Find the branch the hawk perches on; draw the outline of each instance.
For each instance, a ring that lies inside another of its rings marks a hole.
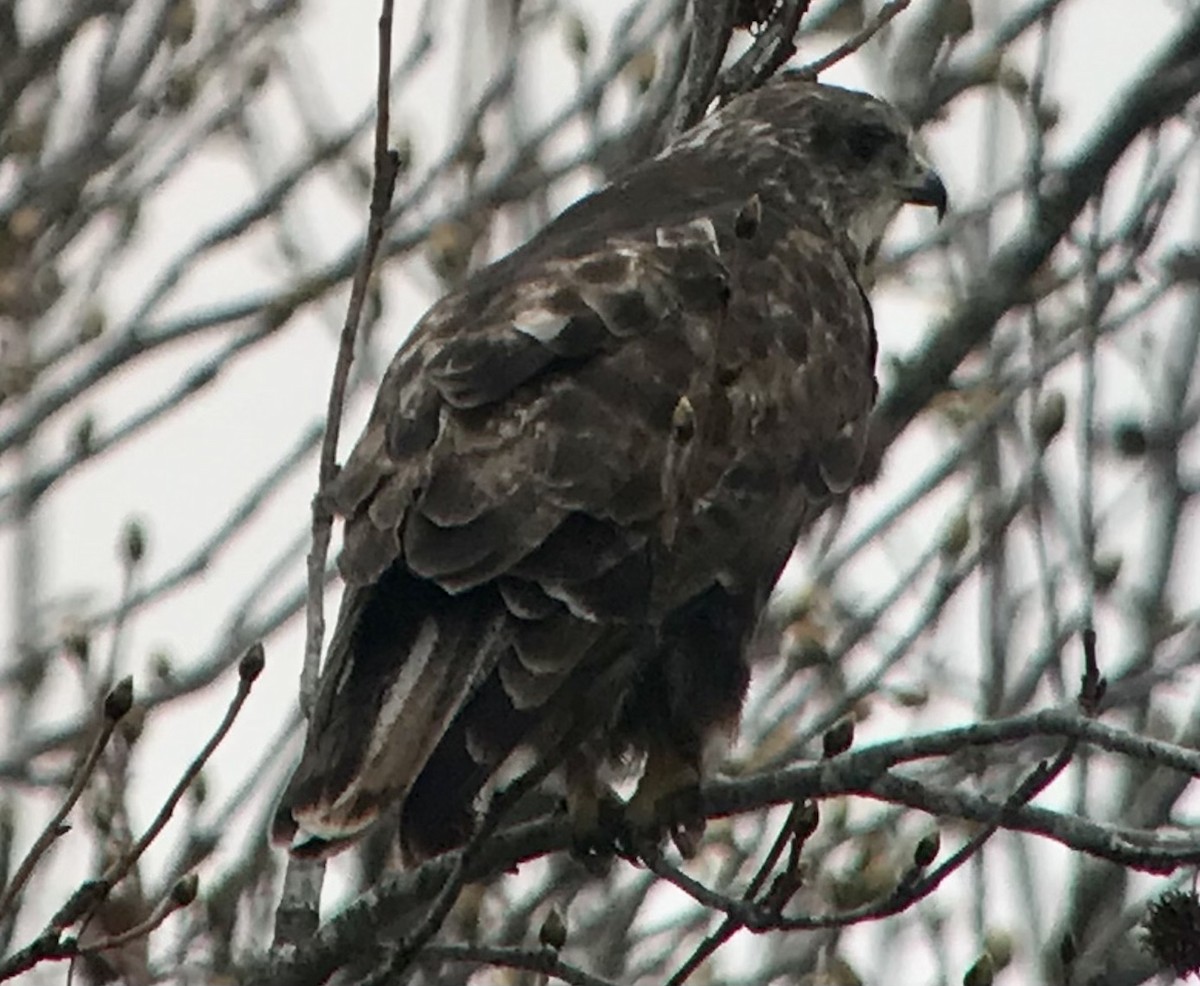
[[[855,482],[874,394],[875,334],[861,277],[891,219],[905,201],[946,209],[946,189],[913,150],[910,130],[890,106],[864,94],[785,76],[731,102],[624,177],[573,205],[521,248],[479,272],[428,311],[387,370],[366,429],[330,492],[346,526],[341,566],[346,588],[303,754],[275,818],[274,835],[298,854],[326,853],[357,837],[387,809],[398,807],[400,848],[410,862],[462,842],[472,833],[477,799],[517,749],[563,766],[574,820],[584,832],[597,821],[601,767],[645,755],[643,778],[627,812],[630,825],[654,837],[677,824],[661,810],[679,790],[694,789],[737,724],[749,673],[744,649],[797,536],[830,496]]]

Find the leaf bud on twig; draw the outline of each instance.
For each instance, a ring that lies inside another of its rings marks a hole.
[[[1136,458],[1145,454],[1149,445],[1145,431],[1141,425],[1136,422],[1127,420],[1117,423],[1113,429],[1112,438],[1113,446],[1119,455],[1126,458]]]
[[[127,522],[123,533],[122,544],[123,561],[132,566],[139,564],[145,557],[147,538],[145,528],[139,520],[134,519]]]
[[[992,959],[993,965],[996,971],[1002,971],[1012,962],[1014,947],[1012,936],[1007,930],[996,928],[987,931],[984,937],[984,947]]]
[[[563,25],[564,38],[570,54],[582,63],[588,56],[590,49],[590,38],[586,25],[580,16],[575,12],[571,12],[566,15]]]
[[[818,802],[811,800],[804,802],[797,815],[794,827],[794,835],[797,840],[804,841],[814,833],[820,823],[820,812]]]
[[[239,661],[239,676],[243,681],[252,682],[257,679],[265,664],[265,653],[262,643],[258,642],[251,646]]]
[[[652,48],[644,48],[630,59],[624,73],[630,80],[638,94],[643,94],[648,91],[657,73],[657,56]]]
[[[557,908],[551,908],[541,925],[538,936],[540,944],[554,951],[558,951],[564,946],[567,936],[567,927],[563,916]]]
[[[164,25],[164,34],[168,43],[173,47],[181,47],[191,40],[196,26],[196,12],[194,0],[175,0],[168,9]]]
[[[133,682],[131,676],[127,676],[117,683],[104,699],[104,713],[106,718],[114,722],[120,721],[131,710],[133,703]]]
[[[854,720],[847,715],[827,731],[822,738],[823,754],[824,758],[831,758],[847,751],[852,746],[854,735]]]
[[[1066,413],[1066,399],[1061,391],[1051,390],[1044,395],[1034,414],[1033,421],[1034,438],[1038,449],[1045,450],[1062,429],[1065,423]]]
[[[1096,555],[1092,563],[1094,584],[1097,592],[1102,593],[1109,591],[1115,583],[1121,571],[1123,560],[1119,554],[1106,553]]]
[[[913,865],[922,868],[927,868],[937,857],[940,850],[940,833],[935,830],[922,837],[915,847],[913,855]]]
[[[198,892],[198,874],[190,873],[177,880],[170,893],[172,903],[179,907],[186,907],[194,901]]]
[[[995,968],[993,959],[989,952],[984,951],[966,973],[963,978],[963,986],[992,986],[995,974]]]
[[[952,520],[943,533],[940,548],[942,556],[949,560],[956,559],[966,548],[970,540],[971,528],[970,520],[966,510],[961,510]]]

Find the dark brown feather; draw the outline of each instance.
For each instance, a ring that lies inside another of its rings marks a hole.
[[[474,801],[515,748],[529,745],[542,760],[591,764],[641,751],[676,765],[693,781],[703,775],[714,739],[732,732],[748,679],[745,649],[762,607],[800,531],[819,512],[824,496],[854,483],[874,394],[875,331],[857,274],[920,169],[892,110],[862,95],[790,80],[741,98],[625,178],[572,206],[530,242],[481,272],[431,309],[389,366],[368,425],[329,495],[346,520],[341,567],[347,585],[303,759],[279,809],[275,831],[301,853],[339,845],[399,803],[401,843],[410,859],[461,842],[470,832]],[[855,156],[854,127],[889,128],[870,168]]]

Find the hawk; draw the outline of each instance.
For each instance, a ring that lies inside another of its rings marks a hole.
[[[341,566],[345,590],[301,759],[274,818],[273,835],[298,855],[322,855],[349,843],[388,810],[396,809],[402,860],[417,861],[468,840],[478,804],[520,750],[565,778],[568,811],[583,838],[593,831],[611,798],[600,778],[614,765],[644,763],[640,782],[623,815],[632,830],[693,845],[698,820],[676,817],[736,729],[749,675],[746,650],[760,613],[799,535],[831,495],[855,481],[875,392],[876,337],[863,279],[887,225],[904,202],[946,208],[945,186],[914,151],[910,129],[892,107],[866,94],[784,76],[730,102],[648,161],[570,207],[525,245],[477,273],[425,315],[386,370],[368,425],[329,493],[345,524]]]

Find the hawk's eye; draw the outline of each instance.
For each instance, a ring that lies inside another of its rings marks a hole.
[[[860,163],[865,164],[873,160],[894,138],[891,131],[885,127],[873,124],[862,124],[851,127],[848,131],[846,139],[849,152],[852,157]]]

